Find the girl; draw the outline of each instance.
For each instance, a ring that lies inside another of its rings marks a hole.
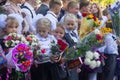
[[[56,66],[58,70],[60,78],[62,79],[60,80],[68,80],[67,77],[68,79],[67,75],[68,77],[68,70],[66,68],[65,60],[64,56],[65,58],[65,53],[62,54],[64,55],[60,55],[61,59],[60,60],[57,64]],[[65,33],[65,30],[63,24],[63,23],[58,22],[57,25],[56,29],[53,31],[53,35],[54,35],[56,39],[62,39],[62,41]]]
[[[78,44],[79,39],[77,31],[77,26],[78,22],[77,24],[77,19],[75,15],[73,14],[66,14],[64,18],[65,29],[65,33],[64,38],[69,45],[69,47],[73,47],[76,46],[77,42]],[[70,72],[69,80],[78,80],[78,75],[77,70],[80,70],[77,68],[73,68],[75,69],[72,69],[68,72]]]
[[[6,36],[11,33],[17,33],[18,31],[18,25],[19,25],[17,20],[13,17],[7,17],[6,22],[5,20],[5,25],[2,29],[2,35],[0,37],[0,44],[5,52],[6,55],[9,51],[9,48],[5,46],[4,41],[5,36]],[[7,73],[7,67],[6,66],[4,67],[1,69],[0,68],[0,72],[3,72],[1,73],[0,73],[2,80],[6,80],[8,75],[7,76],[8,71]],[[11,75],[13,75],[12,73]],[[10,80],[11,80],[11,79],[10,78]]]
[[[42,60],[41,62],[37,61],[35,61],[35,65],[33,65],[31,69],[31,73],[32,77],[31,75],[32,80],[58,80],[60,79],[57,72],[56,71],[56,66],[55,66],[56,64],[52,62],[54,61],[52,57],[51,56],[51,51],[50,53],[51,49],[50,51],[51,46],[50,46],[52,41],[55,41],[56,43],[56,38],[55,40],[54,36],[50,35],[50,30],[51,32],[50,27],[51,23],[50,20],[49,20],[46,18],[42,18],[38,20],[36,24],[37,30],[37,36],[40,43],[40,47],[42,51],[43,48],[45,51],[45,53],[44,53],[47,57],[46,56],[47,60]],[[57,62],[56,60],[55,62]]]
[[[68,41],[69,47],[72,47],[76,45],[79,40],[79,38],[77,30],[78,26],[77,25],[77,19],[75,15],[73,14],[67,13],[69,14],[66,14],[64,19],[65,29],[65,34],[64,38],[66,41],[67,43]]]

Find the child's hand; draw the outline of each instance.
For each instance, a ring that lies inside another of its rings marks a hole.
[[[120,44],[120,39],[117,39],[117,44]]]
[[[60,61],[61,59],[61,55],[51,55],[50,58],[54,63],[55,61],[55,63]]]
[[[81,69],[77,67],[77,73],[80,73],[81,71]]]

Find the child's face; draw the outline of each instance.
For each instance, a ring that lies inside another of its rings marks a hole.
[[[75,21],[73,20],[70,20],[66,21],[65,25],[66,23],[66,29],[70,31],[75,29],[76,28]]]
[[[47,27],[42,26],[40,27],[39,28],[38,33],[42,36],[40,37],[46,38],[48,36],[49,30]]]
[[[77,15],[79,11],[79,4],[75,4],[77,5],[72,8],[70,8],[68,12],[73,13],[75,15]]]
[[[92,5],[91,7],[91,11],[93,14],[98,13],[98,9],[96,5]]]
[[[18,26],[15,24],[11,25],[7,25],[5,28],[6,34],[14,33],[18,33]]]
[[[58,27],[53,31],[53,35],[57,38],[63,38],[63,37],[65,33],[64,29],[60,28],[62,27]]]

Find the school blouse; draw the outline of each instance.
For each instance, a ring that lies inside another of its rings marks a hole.
[[[115,35],[111,33],[107,33],[109,34],[105,35],[105,43],[106,47],[104,52],[106,53],[104,54],[117,54],[118,56],[118,50],[117,46],[118,46],[116,42],[116,38],[117,39]]]
[[[51,56],[51,42],[53,41],[57,42],[54,36],[50,35],[49,35],[45,38],[43,38],[38,34],[36,35],[39,41],[41,50],[43,49],[47,50],[45,51],[47,52],[43,53],[49,57]],[[50,58],[49,60],[48,60],[41,62],[37,62],[38,64],[41,63],[51,62]]]

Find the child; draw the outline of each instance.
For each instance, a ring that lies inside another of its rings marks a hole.
[[[75,15],[73,14],[66,14],[64,18],[65,30],[65,34],[64,38],[69,45],[69,47],[73,47],[76,46],[77,42],[78,44],[79,39],[77,31],[77,19]],[[75,69],[71,69],[70,72],[69,80],[78,80],[78,73],[77,72],[78,68],[73,68]]]
[[[47,60],[42,60],[41,62],[37,61],[35,61],[35,64],[37,64],[37,66],[33,65],[31,69],[31,76],[32,80],[58,80],[60,79],[57,72],[56,73],[56,68],[55,64],[56,65],[53,61],[52,59],[51,61],[51,51],[50,53],[51,49],[51,43],[52,41],[56,41],[57,40],[53,37],[55,36],[50,35],[50,30],[51,32],[50,27],[51,23],[49,19],[45,18],[42,18],[38,20],[36,24],[37,30],[37,36],[40,43],[40,48],[42,49],[40,50],[45,49],[45,53],[43,53],[47,56]]]
[[[57,19],[60,13],[61,7],[61,1],[59,0],[51,0],[49,4],[49,8],[50,8],[46,15],[44,16],[47,18],[51,21],[51,30],[54,30],[56,27],[56,23],[59,21]]]
[[[67,75],[68,70],[66,69],[65,58],[64,59],[65,55],[64,52],[61,56],[60,54],[61,60],[60,58],[60,62],[56,63],[59,64],[55,66],[58,68],[60,78],[62,79],[60,80],[69,80],[67,79],[68,73]],[[56,39],[62,39],[62,41],[65,33],[65,30],[63,26],[63,23],[58,22],[57,25],[56,29],[54,30],[53,31],[53,35],[54,35]]]
[[[71,13],[67,14],[66,14],[64,19],[65,27],[65,34],[64,38],[66,41],[67,43],[68,41],[69,47],[73,47],[74,46],[78,43],[79,39],[78,33],[77,30],[77,19],[75,15],[73,14],[69,14]]]
[[[118,54],[118,50],[117,45],[118,47],[117,42],[119,43],[120,41],[113,32],[111,32],[105,35],[105,43],[106,47],[104,51],[105,55],[107,58],[105,60],[105,64],[103,74],[104,72],[104,80],[113,80],[114,75],[115,71],[116,63],[116,58]],[[106,23],[106,27],[109,28],[113,29],[112,23],[110,22],[108,23]]]
[[[5,46],[4,41],[5,36],[6,36],[11,33],[17,33],[18,31],[18,25],[19,25],[17,20],[13,17],[7,17],[6,22],[5,20],[5,25],[2,29],[2,35],[0,37],[0,44],[5,52],[6,55],[9,51],[9,48]],[[7,76],[8,71],[7,73],[7,67],[6,66],[4,67],[0,70],[0,72],[2,72],[2,76],[1,75],[2,80],[6,80],[8,77],[7,78],[8,74]],[[12,74],[11,73],[11,75],[12,75]],[[11,80],[11,79],[10,78],[10,80]],[[1,74],[1,73],[0,73],[0,74]]]

